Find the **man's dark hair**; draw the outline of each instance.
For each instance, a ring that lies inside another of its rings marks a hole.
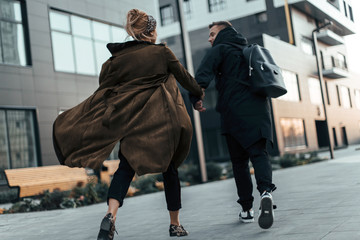
[[[213,26],[217,25],[222,26],[224,26],[224,28],[233,26],[232,25],[229,21],[216,21],[218,22],[214,22],[210,24],[209,23],[209,28],[210,30]]]

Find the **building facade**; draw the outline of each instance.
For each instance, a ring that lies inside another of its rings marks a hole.
[[[355,33],[354,15],[350,0],[184,0],[184,14],[191,44],[192,54],[195,72],[210,45],[207,41],[208,37],[208,24],[214,21],[229,20],[237,30],[247,37],[250,43],[257,43],[269,49],[278,65],[283,69],[283,73],[288,93],[280,98],[272,99],[272,108],[274,127],[274,147],[272,154],[279,154],[316,151],[328,147],[328,140],[321,91],[324,95],[331,143],[335,148],[360,143],[360,109],[359,105],[360,77],[354,73],[349,71],[347,57],[347,48],[345,44],[344,37]],[[204,140],[204,146],[207,161],[220,161],[228,159],[228,155],[224,139],[220,134],[219,116],[214,110],[217,96],[213,84],[206,90],[205,105],[207,112],[201,114],[201,121]],[[162,26],[159,30],[159,35],[175,52],[179,58],[183,58],[182,53],[179,23],[175,0],[159,0],[159,7]],[[317,33],[320,65],[323,73],[322,92],[319,80],[312,36],[313,30],[331,20],[334,24]]]
[[[158,18],[158,2],[149,0],[108,0],[104,1],[92,0],[0,0],[0,169],[30,167],[58,164],[52,145],[52,124],[59,113],[78,104],[92,94],[98,88],[98,77],[102,63],[111,55],[106,48],[107,42],[118,42],[125,41],[126,35],[123,26],[126,21],[126,12],[132,8],[139,8]],[[0,175],[0,182],[5,180]]]

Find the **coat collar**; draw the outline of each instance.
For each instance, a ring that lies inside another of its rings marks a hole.
[[[156,44],[146,41],[139,41],[135,40],[133,41],[129,41],[121,43],[109,43],[106,45],[111,54],[113,55],[118,52],[133,46],[148,45],[165,45],[163,44]]]
[[[213,44],[213,47],[219,44],[230,43],[241,45],[247,45],[247,39],[245,38],[232,27],[227,27],[219,32]]]

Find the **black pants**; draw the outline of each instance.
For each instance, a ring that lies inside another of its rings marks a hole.
[[[236,183],[237,191],[239,198],[238,202],[242,207],[244,212],[252,208],[254,198],[252,194],[253,190],[253,186],[249,166],[249,157],[251,161],[254,169],[257,188],[261,195],[265,191],[271,191],[275,190],[275,186],[272,182],[272,169],[268,154],[266,148],[266,139],[262,139],[252,145],[246,149],[243,148],[234,137],[230,135],[226,135],[226,139],[232,163],[234,176]]]
[[[118,200],[120,204],[120,208],[123,204],[123,201],[126,195],[131,182],[135,174],[134,170],[133,170],[124,156],[119,152],[120,163],[117,170],[114,174],[108,193],[108,199],[111,198]],[[167,209],[170,211],[178,211],[181,207],[181,197],[180,182],[178,176],[178,171],[171,162],[166,172],[162,173],[164,181],[164,188],[167,205]]]

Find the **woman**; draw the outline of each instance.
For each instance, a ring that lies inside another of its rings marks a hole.
[[[127,15],[126,31],[135,40],[122,43],[109,43],[107,47],[112,55],[103,65],[99,80],[100,86],[93,95],[77,106],[59,115],[53,126],[54,138],[54,146],[60,163],[72,167],[90,167],[96,169],[100,167],[103,161],[107,158],[117,142],[120,141],[119,157],[121,161],[110,185],[108,196],[108,210],[101,223],[98,239],[113,239],[114,235],[117,210],[121,207],[134,174],[142,175],[148,173],[163,173],[165,194],[170,217],[170,236],[185,236],[189,234],[179,222],[179,211],[181,207],[180,186],[177,169],[189,152],[192,135],[192,126],[180,92],[176,84],[176,80],[193,95],[203,98],[203,91],[193,78],[182,66],[169,48],[163,44],[155,44],[157,36],[155,19],[144,12],[133,8]]]

